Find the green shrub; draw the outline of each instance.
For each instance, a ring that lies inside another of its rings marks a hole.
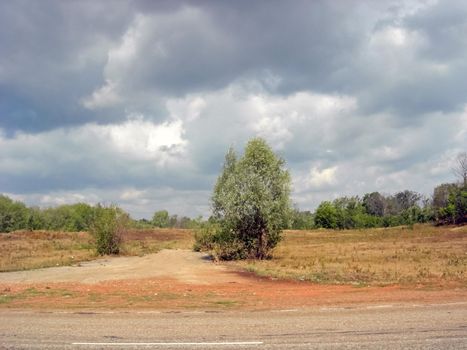
[[[240,240],[236,239],[234,235],[226,234],[222,230],[220,225],[211,221],[200,224],[195,230],[195,241],[193,249],[196,251],[209,251],[215,260],[232,260],[243,259],[247,257],[245,246]]]
[[[114,254],[119,254],[122,239],[122,235],[128,224],[129,220],[129,215],[116,206],[104,207],[106,206],[97,205],[95,209],[93,223],[92,221],[90,232],[94,236],[96,244],[96,250],[99,255]]]

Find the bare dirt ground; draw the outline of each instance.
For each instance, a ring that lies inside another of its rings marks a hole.
[[[443,302],[462,302],[467,300],[467,288],[463,284],[410,286],[393,285],[384,287],[373,286],[369,287],[346,285],[322,285],[304,282],[260,278],[252,274],[236,271],[229,265],[216,264],[209,260],[206,255],[185,250],[162,250],[161,252],[141,257],[120,257],[100,259],[71,266],[15,272],[0,273],[0,308],[67,309],[159,309],[169,310],[190,309],[214,310],[223,309],[276,309],[303,308],[317,306],[344,306],[360,304],[417,304]]]
[[[225,266],[212,263],[207,254],[184,250],[173,250],[165,249],[160,252],[140,257],[109,257],[81,263],[73,266],[46,268],[27,271],[9,272],[0,274],[0,283],[16,282],[27,283],[64,282],[93,284],[105,281],[110,281],[134,279],[161,278],[172,278],[182,283],[203,285],[212,283],[245,282],[246,278],[231,272]]]

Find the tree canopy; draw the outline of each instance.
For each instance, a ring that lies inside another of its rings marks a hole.
[[[280,240],[282,229],[287,228],[290,211],[290,175],[284,167],[284,160],[277,156],[263,139],[255,138],[248,142],[243,156],[238,160],[233,148],[227,152],[223,169],[215,185],[212,200],[213,217],[218,225],[218,231],[214,238],[219,246],[221,258],[254,258],[263,259],[269,256],[271,249],[275,247]]]

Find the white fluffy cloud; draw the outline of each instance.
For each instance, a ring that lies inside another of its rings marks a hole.
[[[55,176],[62,179],[71,175],[71,183],[81,178],[115,182],[109,188],[97,190],[94,186],[78,191],[71,189],[40,195],[37,188],[24,198],[42,205],[58,204],[80,200],[95,202],[112,200],[125,205],[139,215],[148,217],[155,208],[171,208],[174,212],[193,215],[208,214],[210,189],[220,169],[223,155],[231,144],[240,150],[248,139],[255,136],[264,137],[286,160],[291,171],[294,189],[293,198],[302,208],[313,209],[320,201],[343,195],[352,195],[377,190],[389,192],[407,188],[429,193],[433,185],[449,177],[449,163],[464,145],[467,128],[467,108],[461,112],[449,114],[437,113],[425,115],[421,124],[400,128],[390,114],[360,116],[357,102],[354,97],[313,93],[304,91],[288,96],[272,95],[262,91],[247,91],[238,83],[223,90],[167,100],[167,121],[157,124],[139,116],[130,115],[125,123],[105,125],[89,124],[73,129],[59,129],[35,135],[20,133],[13,138],[0,137],[0,147],[5,151],[0,158],[0,168],[5,176],[36,174],[44,178]],[[190,196],[190,207],[183,196]],[[154,195],[164,197],[165,204]]]

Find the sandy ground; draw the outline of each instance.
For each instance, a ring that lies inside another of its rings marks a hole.
[[[182,283],[203,285],[204,284],[238,282],[245,282],[246,278],[234,273],[223,265],[215,264],[210,260],[208,255],[187,250],[169,250],[165,249],[156,254],[151,254],[141,257],[110,257],[87,262],[82,262],[73,266],[55,267],[24,271],[0,273],[0,283],[33,283],[56,282],[75,282],[93,284],[105,281],[167,277],[173,278]]]
[[[437,285],[369,287],[346,285],[323,285],[294,281],[274,280],[236,271],[225,265],[213,263],[206,255],[186,250],[163,250],[157,254],[153,254],[142,257],[117,257],[100,259],[75,266],[50,268],[18,272],[0,273],[0,308],[65,309],[96,309],[205,310],[234,309],[263,310],[313,307],[317,306],[344,307],[351,305],[404,304],[414,305],[444,302],[467,302],[467,287],[463,285]]]

